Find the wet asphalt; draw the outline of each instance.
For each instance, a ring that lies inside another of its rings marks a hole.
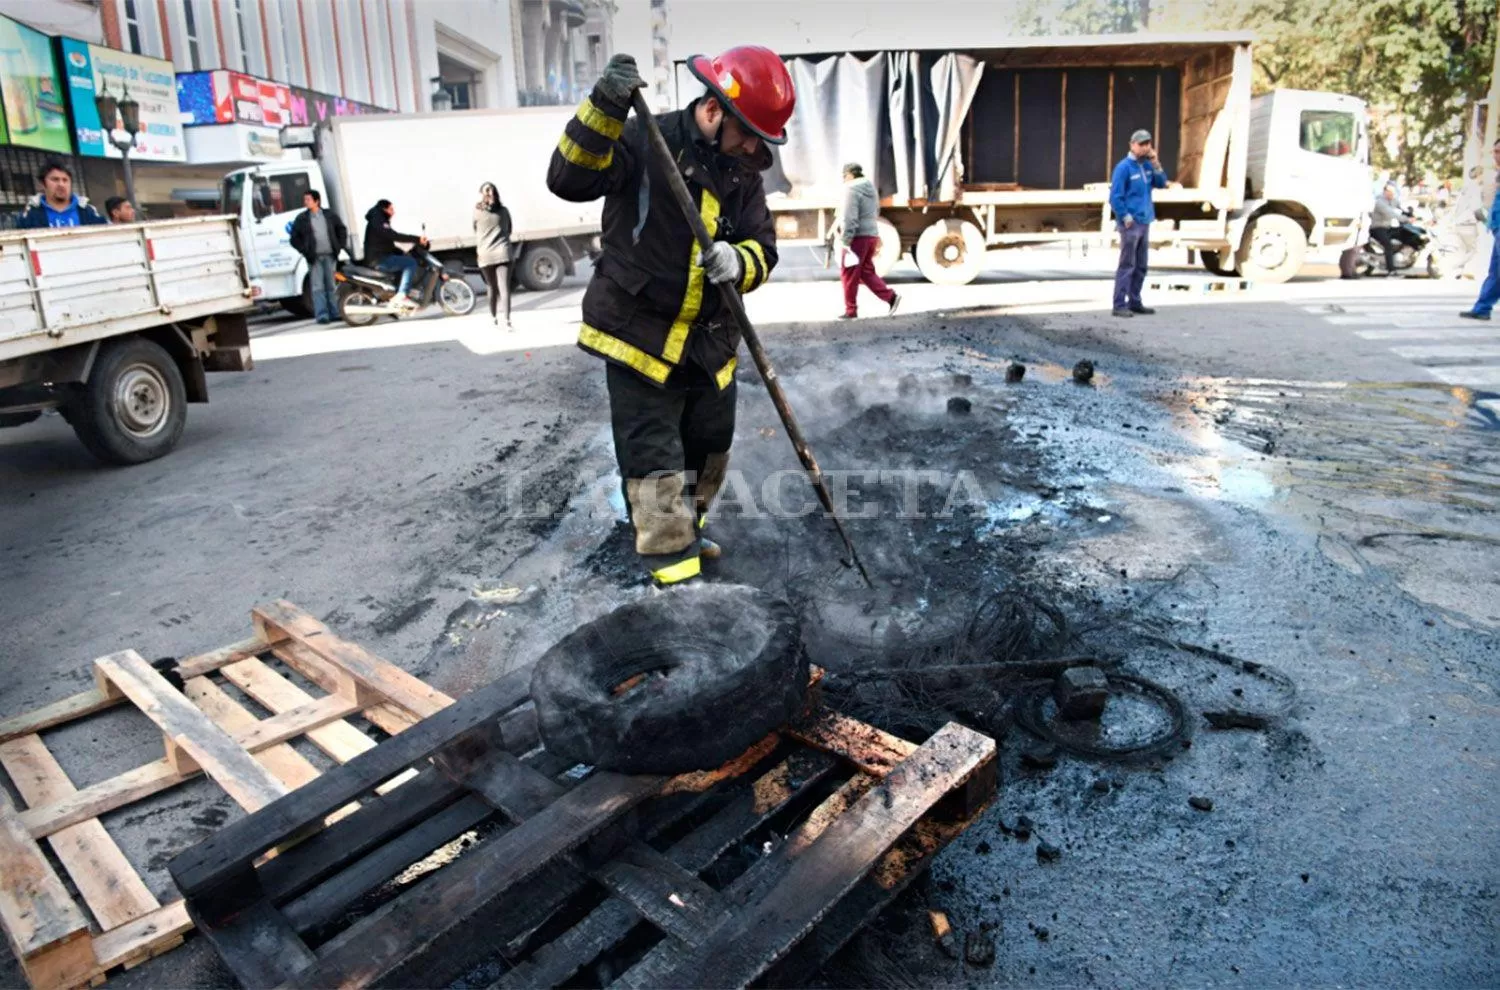
[[[1500,980],[1500,701],[1497,697],[1496,429],[1477,392],[1406,386],[1398,368],[1340,366],[1336,345],[1224,341],[1233,323],[1187,306],[1127,335],[1092,319],[950,313],[839,327],[817,324],[774,327],[768,340],[824,469],[940,473],[918,500],[923,518],[900,518],[893,481],[860,481],[875,514],[850,526],[877,577],[894,620],[873,630],[873,651],[948,627],[967,602],[997,589],[1023,589],[1064,606],[1084,645],[1114,666],[1166,685],[1187,707],[1192,743],[1167,759],[1120,765],[1062,755],[1049,770],[1021,763],[1037,742],[1013,727],[1002,739],[1002,786],[993,806],[852,951],[885,957],[891,979],[919,985],[1045,986],[1493,985]],[[149,657],[190,654],[246,635],[250,604],[283,596],[439,687],[456,693],[533,659],[570,628],[642,593],[622,530],[598,366],[569,346],[479,356],[454,343],[269,361],[253,374],[215,377],[211,405],[193,408],[182,447],[166,460],[121,471],[95,468],[55,416],[0,435],[0,550],[7,562],[0,713],[21,712],[87,686],[89,659],[130,645]],[[731,552],[716,574],[790,595],[822,636],[849,641],[849,574],[824,520],[779,518],[757,501],[768,477],[797,468],[763,390],[744,368],[735,463],[750,494],[712,524]],[[168,856],[241,812],[201,782],[105,818],[127,854],[164,898]],[[79,786],[158,757],[159,734],[120,712],[47,737]],[[1194,644],[1275,667],[1296,686],[1295,706],[1263,730],[1211,730],[1200,715],[1230,697],[1265,702],[1263,682],[1143,636]],[[114,981],[123,986],[224,985],[229,978],[200,938]],[[982,967],[944,956],[926,933],[927,909],[995,942],[996,960]],[[1114,701],[1105,730],[1124,739],[1153,719]],[[1098,363],[1096,385],[1080,388],[1066,374],[1079,357]],[[834,984],[858,983],[858,961],[844,958],[825,975]],[[1021,384],[1003,381],[1010,360],[1029,367]],[[967,416],[948,412],[952,397],[969,400]],[[1039,860],[1042,840],[1062,854]],[[1326,383],[1362,379],[1353,392]],[[0,982],[19,978],[6,958]]]

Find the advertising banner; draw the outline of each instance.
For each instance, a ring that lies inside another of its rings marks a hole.
[[[0,129],[0,137],[5,143],[68,154],[72,152],[73,143],[63,101],[62,88],[50,37],[7,17],[0,16],[0,101],[4,105],[5,126]]]
[[[98,92],[105,88],[119,100],[127,92],[138,102],[141,129],[131,153],[134,159],[185,162],[187,157],[178,107],[174,71],[171,62],[111,49],[63,37],[61,44],[72,108],[75,134],[79,155],[120,159],[122,153],[108,139],[104,123],[99,120],[95,99]]]
[[[186,127],[236,123],[275,128],[286,126],[305,126],[344,116],[389,112],[376,106],[225,70],[215,70],[177,75],[177,98],[182,122]]]

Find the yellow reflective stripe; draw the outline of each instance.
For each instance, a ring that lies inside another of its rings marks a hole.
[[[718,387],[721,391],[726,388],[732,381],[737,365],[737,357],[732,357],[725,366],[718,371],[715,377]]]
[[[753,253],[759,263],[760,275],[756,284],[762,284],[769,279],[770,269],[762,245],[757,241],[752,239],[741,242],[738,246],[746,249]]]
[[[565,159],[571,163],[595,171],[602,171],[608,168],[612,162],[613,154],[613,147],[601,155],[589,152],[581,147],[564,133],[559,142],[558,149]]]
[[[598,353],[615,359],[659,383],[664,383],[671,371],[671,366],[624,341],[587,324],[581,324],[579,339],[580,344]]]
[[[757,286],[757,270],[753,255],[742,245],[734,245],[741,258],[743,273],[740,288],[741,293],[747,293]]]
[[[620,139],[625,121],[613,118],[600,109],[586,96],[576,112],[576,117],[584,126],[610,140]]]
[[[707,521],[706,513],[702,513],[698,515],[697,524],[697,528],[701,530],[706,527]]]
[[[652,572],[654,579],[661,584],[665,585],[677,583],[701,575],[701,559],[696,555]]]
[[[687,285],[681,308],[669,331],[662,358],[674,365],[680,362],[691,324],[697,317],[701,309],[704,284],[704,275],[698,245],[695,238],[690,247]],[[708,190],[704,188],[700,205],[700,215],[709,233],[715,232],[720,211],[719,200]]]

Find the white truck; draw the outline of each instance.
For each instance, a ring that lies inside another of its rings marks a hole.
[[[283,146],[313,148],[314,159],[290,159],[231,171],[221,182],[221,209],[240,218],[244,253],[259,300],[276,301],[299,316],[312,314],[306,262],[289,244],[290,226],[308,190],[315,190],[348,224],[355,260],[361,256],[366,213],[380,199],[390,200],[397,209],[392,224],[399,230],[427,236],[438,258],[474,264],[473,212],[482,182],[494,182],[513,218],[513,277],[530,290],[556,289],[581,257],[598,252],[602,203],[566,203],[546,189],[546,165],[574,108],[548,107],[410,114],[380,114],[337,118],[313,128],[285,128]]]
[[[90,453],[109,463],[132,464],[163,456],[176,444],[184,428],[187,403],[208,401],[206,371],[245,371],[252,368],[246,315],[252,294],[233,218],[219,216],[135,224],[10,231],[0,234],[0,427],[23,425],[51,408],[61,412]]]
[[[818,245],[829,237],[841,197],[841,163],[860,159],[882,193],[878,270],[887,271],[907,251],[928,281],[963,285],[976,277],[991,249],[1060,242],[1109,244],[1116,234],[1108,203],[1110,174],[1138,128],[1151,130],[1172,186],[1156,191],[1151,243],[1195,250],[1210,271],[1275,283],[1293,277],[1310,251],[1338,252],[1352,243],[1370,203],[1367,112],[1361,100],[1339,94],[1286,91],[1251,98],[1251,35],[1230,33],[1007,39],[990,44],[975,41],[971,31],[940,47],[930,35],[911,48],[831,52],[788,37],[778,48],[798,85],[798,108],[767,184],[780,243]],[[682,106],[703,88],[679,65],[677,101]],[[700,50],[717,50],[712,39],[694,38]]]

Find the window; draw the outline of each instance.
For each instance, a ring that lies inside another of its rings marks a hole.
[[[1300,146],[1303,150],[1342,159],[1355,157],[1358,146],[1355,115],[1349,112],[1339,111],[1308,110],[1302,112],[1300,120]]]
[[[145,0],[124,0],[123,6],[127,31],[127,45],[130,52],[138,54],[143,53],[141,23],[137,5]]]
[[[278,9],[286,62],[286,78],[290,83],[301,86],[308,85],[303,56],[303,41],[300,31],[300,22],[297,10],[283,5]]]
[[[244,14],[244,0],[234,0],[234,10],[242,71],[247,74],[252,73],[249,55],[248,36]]]
[[[297,172],[270,176],[257,179],[257,200],[264,198],[264,207],[270,214],[278,214],[303,209],[303,196],[310,190],[311,186],[307,172]],[[258,204],[257,211],[259,217],[261,208]]]
[[[201,51],[195,9],[196,0],[182,0],[183,6],[183,20],[188,52],[188,60],[192,71],[199,71],[202,67]]]
[[[241,173],[228,175],[221,183],[221,191],[220,208],[221,212],[236,216],[240,215],[243,202],[245,174]]]

